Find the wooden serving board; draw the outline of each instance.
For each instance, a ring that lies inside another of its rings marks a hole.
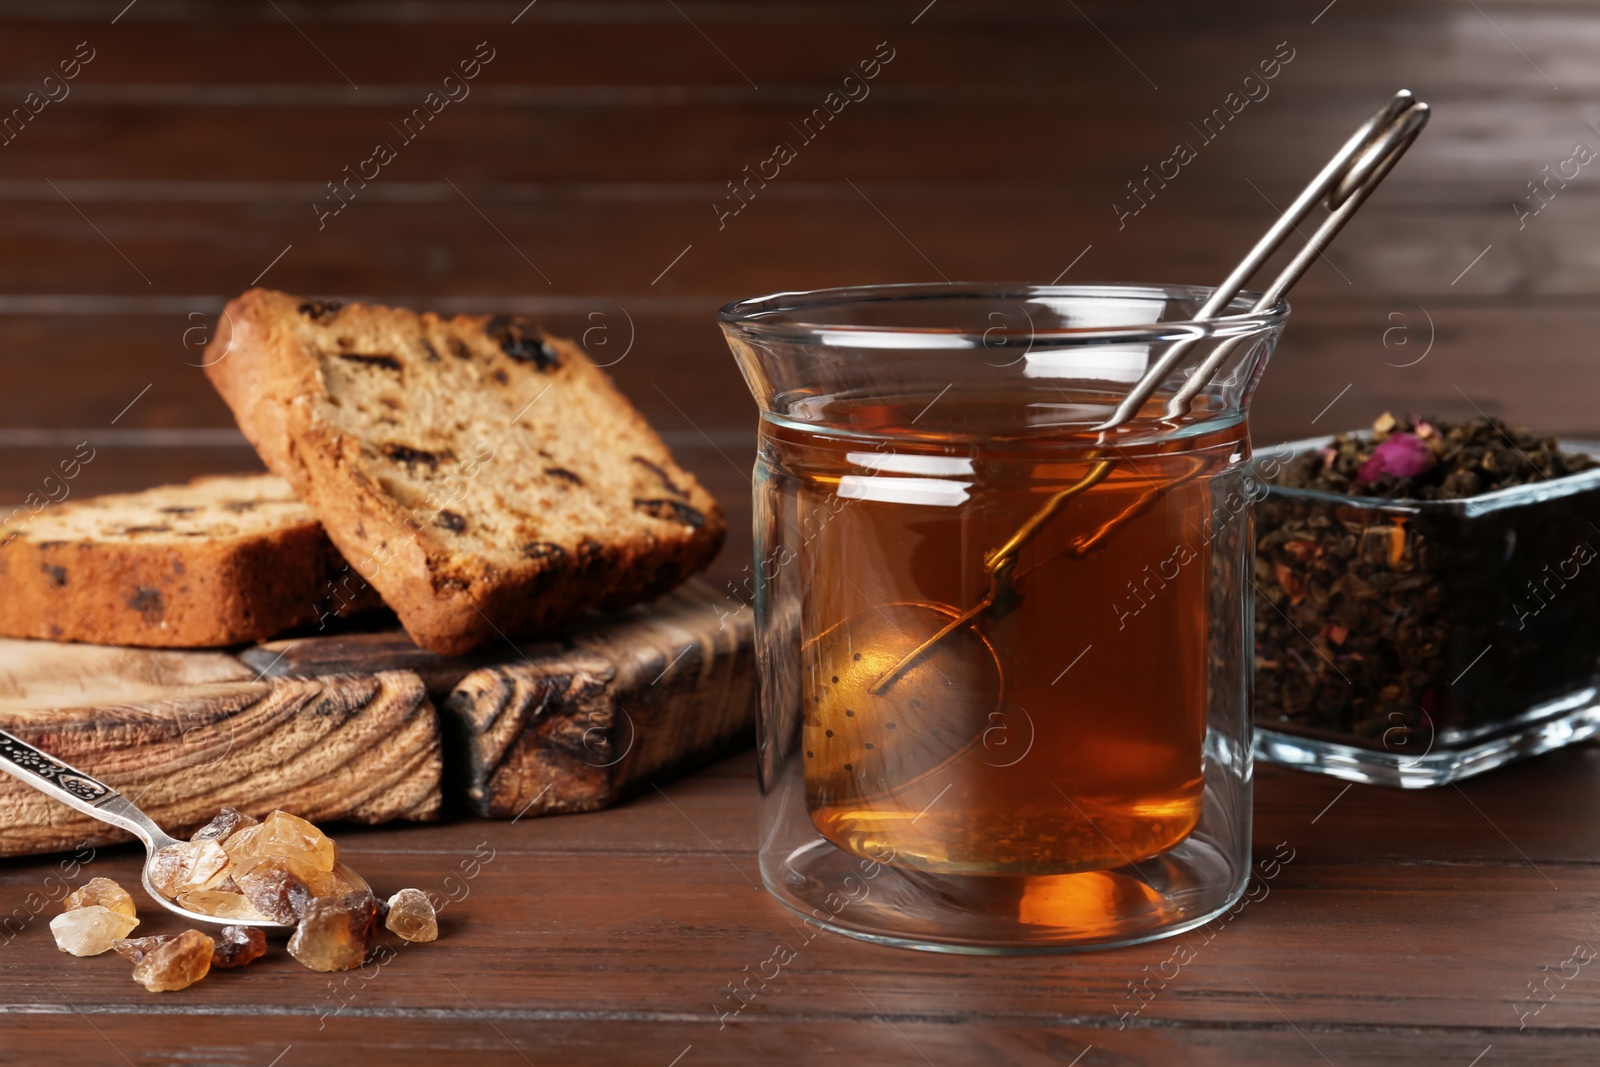
[[[752,740],[756,691],[753,612],[698,580],[657,601],[575,627],[559,639],[483,651],[466,657],[443,657],[421,650],[399,631],[270,642],[245,652],[240,659],[269,676],[299,677],[350,672],[376,664],[413,671],[424,679],[439,708],[451,757],[446,768],[447,793],[462,796],[477,815],[506,818],[593,810],[607,806],[657,778],[695,767]]]
[[[602,808],[666,775],[696,766],[751,741],[757,699],[752,612],[741,605],[735,612],[712,590],[701,586],[658,602],[652,610],[627,613],[609,624],[577,631],[565,645],[530,649],[520,661],[478,669],[465,677],[440,707],[463,747],[459,768],[469,805],[480,815],[504,818]]]
[[[0,641],[0,725],[50,754],[93,774],[131,798],[171,832],[200,826],[225,805],[259,814],[280,806],[316,821],[346,820],[371,823],[436,817],[441,803],[441,754],[437,719],[420,678],[402,671],[317,679],[259,679],[239,660],[219,653],[162,652],[15,640]],[[129,836],[50,799],[7,775],[0,777],[0,855],[15,855],[126,840]]]
[[[691,768],[749,741],[753,729],[755,686],[752,613],[696,581],[660,601],[576,628],[563,638],[464,657],[440,657],[417,648],[399,630],[279,640],[233,652],[162,651],[0,639],[0,726],[127,794],[173,832],[198,826],[226,805],[259,814],[279,806],[316,821],[434,819],[450,801],[492,818],[583,811],[606,806],[668,774]],[[128,837],[0,774],[0,855],[19,855],[124,840]]]

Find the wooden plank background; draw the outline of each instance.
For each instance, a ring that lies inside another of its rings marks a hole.
[[[1295,311],[1253,417],[1256,445],[1361,425],[1390,407],[1459,417],[1481,409],[1546,432],[1600,437],[1593,335],[1600,326],[1600,163],[1548,188],[1537,216],[1513,208],[1582,144],[1600,152],[1600,16],[1580,0],[1074,0],[604,0],[336,2],[153,0],[0,1],[0,119],[35,90],[56,97],[0,146],[0,502],[19,502],[82,440],[97,450],[70,489],[79,495],[258,465],[195,364],[221,302],[255,281],[304,293],[533,314],[584,341],[729,508],[733,537],[713,576],[733,581],[746,560],[754,412],[712,319],[722,302],[778,289],[942,278],[1215,282],[1362,118],[1402,85],[1436,107],[1428,132],[1294,295]],[[1118,1026],[1127,984],[1169,956],[1164,944],[1053,961],[939,958],[817,937],[773,987],[721,1028],[727,985],[797,932],[758,888],[749,757],[596,816],[354,832],[349,853],[377,884],[460,885],[443,937],[339,989],[280,960],[170,998],[149,998],[114,964],[57,955],[32,904],[57,862],[0,862],[0,912],[30,918],[0,946],[8,1061],[271,1063],[586,1062],[658,1065],[856,1059],[870,1063],[1578,1063],[1600,1048],[1600,987],[1587,969],[1519,1030],[1528,990],[1600,930],[1597,750],[1588,748],[1418,796],[1268,770],[1260,776],[1257,849],[1288,841],[1298,858],[1155,1002]],[[470,87],[406,144],[392,129],[482,43],[494,53]],[[792,129],[862,62],[893,50],[869,87],[807,144]],[[398,156],[320,228],[314,205],[382,139]],[[1198,153],[1137,215],[1119,220],[1115,204],[1182,140]],[[782,140],[798,155],[733,218],[713,207]],[[1273,55],[1292,56],[1212,141],[1193,129]],[[93,860],[94,872],[131,877],[134,857],[114,850]],[[93,51],[72,80],[44,82],[64,60]],[[496,856],[465,877],[479,840]]]

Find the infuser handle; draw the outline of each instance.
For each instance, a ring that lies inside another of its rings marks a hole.
[[[1223,310],[1321,200],[1331,213],[1252,309],[1259,312],[1275,306],[1366,199],[1419,134],[1429,115],[1428,105],[1417,100],[1409,90],[1401,90],[1358,129],[1216,289],[1192,320],[1209,321]],[[1174,342],[1127,393],[1109,419],[1092,428],[1103,433],[1130,421],[1202,334],[1198,333]],[[1201,365],[1168,404],[1167,417],[1186,414],[1190,402],[1219,367],[1236,342],[1227,341]]]
[[[1343,181],[1326,198],[1331,212],[1308,241],[1252,307],[1251,312],[1258,313],[1275,306],[1311,265],[1409,147],[1426,123],[1430,112],[1426,103],[1418,103],[1382,132],[1348,170]],[[1204,388],[1240,341],[1238,337],[1222,342],[1190,376],[1183,386],[1169,399],[1165,413],[1167,418],[1178,418],[1187,414],[1195,396]]]

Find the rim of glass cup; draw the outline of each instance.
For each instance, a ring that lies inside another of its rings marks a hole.
[[[972,329],[927,326],[862,324],[829,320],[826,310],[858,305],[905,303],[927,300],[1065,298],[1125,298],[1159,296],[1165,300],[1188,299],[1202,305],[1215,289],[1197,285],[1106,282],[1070,284],[942,282],[854,286],[783,292],[728,303],[718,311],[719,324],[747,336],[768,341],[850,347],[853,338],[862,338],[864,348],[991,348],[999,338],[1027,338],[1036,343],[1054,339],[1066,344],[1093,341],[1162,342],[1260,333],[1282,325],[1291,310],[1285,298],[1264,312],[1250,311],[1261,294],[1244,289],[1228,304],[1228,313],[1209,320],[1178,320],[1110,326],[1038,328],[1031,324],[1025,329],[999,325]]]

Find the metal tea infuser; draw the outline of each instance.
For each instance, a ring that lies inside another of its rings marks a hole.
[[[990,584],[985,596],[964,612],[945,604],[901,603],[861,612],[811,641],[806,688],[815,712],[806,721],[827,724],[808,730],[804,744],[826,773],[851,775],[859,783],[890,778],[873,774],[894,751],[894,788],[911,783],[969,749],[979,738],[951,723],[983,723],[1000,707],[1003,679],[998,658],[977,625],[980,617],[1015,600],[1017,580],[1060,557],[1082,558],[1176,487],[1199,474],[1199,470],[1149,490],[1099,528],[1073,540],[1064,550],[1018,571],[1019,552],[1075,498],[1109,477],[1117,462],[1098,449],[1089,454],[1093,465],[1080,480],[1053,495],[1004,543],[984,556]],[[1259,314],[1276,306],[1398,161],[1428,122],[1429,106],[1402,89],[1354,133],[1191,318],[1198,323],[1216,319],[1320,202],[1329,211],[1311,237],[1248,311]],[[1111,433],[1135,418],[1203,333],[1199,332],[1170,346],[1131,388],[1107,420],[1092,427],[1104,447]],[[1182,418],[1241,339],[1224,337],[1166,402],[1163,419]],[[898,720],[857,712],[893,692]]]

